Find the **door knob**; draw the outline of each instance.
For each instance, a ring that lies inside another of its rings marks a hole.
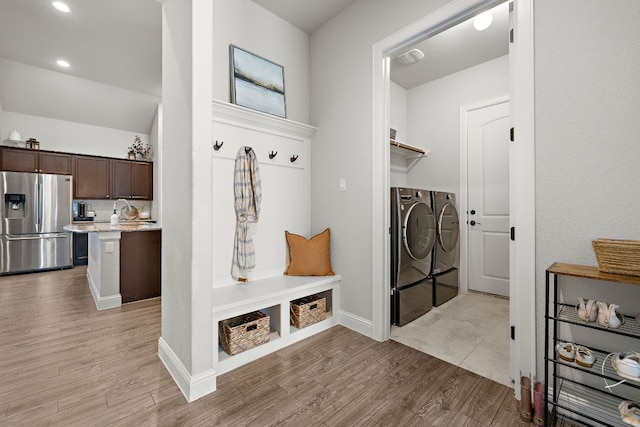
[[[473,220],[472,220],[468,223],[472,226],[475,226],[477,223],[477,225],[481,225],[481,224]]]
[[[475,215],[476,213],[476,211],[475,210],[471,210],[470,213],[471,215]]]

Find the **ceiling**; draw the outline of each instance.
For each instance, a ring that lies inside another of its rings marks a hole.
[[[62,13],[52,7],[51,0],[0,0],[0,81],[0,98],[3,110],[13,112],[124,130],[134,132],[149,133],[161,94],[161,3],[155,0],[65,0],[72,13]],[[62,57],[72,65],[67,69],[61,69],[55,62]]]
[[[0,0],[0,98],[3,110],[138,132],[149,133],[157,104],[161,98],[161,1],[155,0],[66,0],[72,13],[64,14],[53,8],[50,0]],[[493,26],[479,33],[467,22],[416,45],[427,55],[424,60],[409,66],[400,65],[394,58],[391,67],[392,80],[407,89],[503,55],[507,53],[507,13],[496,13]],[[309,34],[351,5],[355,0],[252,0]],[[62,70],[54,61],[65,58],[72,66]],[[77,106],[61,108],[61,103],[80,102]],[[118,100],[105,100],[112,93],[117,94]],[[126,108],[113,108],[126,99]]]
[[[493,18],[492,24],[486,29],[478,32],[474,27],[472,18],[456,26],[405,49],[400,53],[416,48],[424,52],[425,58],[415,63],[407,65],[402,64],[394,57],[391,61],[391,80],[406,89],[412,88],[499,57],[508,54],[508,40],[509,24],[508,3],[503,3],[491,9]]]
[[[341,12],[357,0],[252,0],[256,3],[309,34]]]

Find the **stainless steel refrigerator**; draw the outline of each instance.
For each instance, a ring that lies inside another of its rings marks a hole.
[[[4,274],[71,267],[72,261],[71,233],[63,230],[63,226],[72,222],[72,176],[13,172],[0,172],[0,193],[3,201],[0,218],[0,274]]]

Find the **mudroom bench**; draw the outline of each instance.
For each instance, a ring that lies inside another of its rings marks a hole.
[[[213,296],[212,321],[214,334],[218,335],[218,325],[220,321],[256,311],[260,311],[269,315],[270,337],[268,342],[230,356],[219,344],[218,339],[214,339],[213,352],[214,368],[217,376],[332,327],[338,323],[339,303],[339,292],[340,276],[292,276],[280,275],[257,280],[214,288]],[[326,298],[326,319],[300,329],[290,324],[290,303],[294,300],[316,294]]]

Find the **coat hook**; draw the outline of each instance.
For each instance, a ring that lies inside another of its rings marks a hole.
[[[273,159],[277,156],[278,152],[276,151],[270,151],[268,155],[269,157],[269,159]]]
[[[299,156],[297,155],[291,155],[290,160],[292,163],[296,161],[297,160]]]
[[[215,151],[217,151],[221,148],[224,143],[222,140],[219,144],[217,140],[216,140],[214,145],[213,147]]]

